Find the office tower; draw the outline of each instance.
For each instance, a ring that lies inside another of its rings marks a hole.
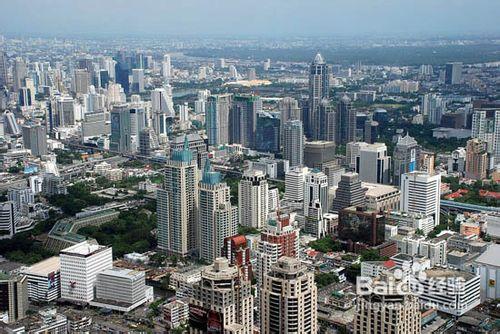
[[[311,64],[309,74],[309,106],[306,127],[306,133],[309,138],[319,139],[320,131],[319,106],[323,99],[328,99],[329,95],[329,68],[323,59],[323,57],[318,53]]]
[[[18,92],[18,105],[21,110],[33,106],[34,102],[36,102],[32,98],[31,90],[26,87],[21,87]]]
[[[343,209],[348,207],[355,206],[362,206],[365,201],[365,194],[367,189],[363,188],[358,174],[349,172],[342,175],[337,187],[335,198],[333,202],[333,210],[339,212]]]
[[[47,117],[50,131],[53,131],[54,128],[75,125],[75,105],[74,101],[72,97],[68,95],[60,95],[51,100],[50,105],[48,109],[48,113]]]
[[[327,213],[329,209],[328,190],[328,179],[326,175],[317,169],[314,169],[305,175],[304,192],[304,204],[303,208],[305,216],[308,216],[308,210],[311,204],[315,203],[317,199],[321,205],[322,213]]]
[[[280,118],[282,126],[283,127],[285,123],[291,120],[302,120],[301,110],[297,100],[291,97],[285,97],[278,101],[278,109],[280,113]]]
[[[145,89],[144,74],[144,69],[132,69],[132,82],[131,91],[135,93],[143,93]]]
[[[105,113],[103,112],[93,112],[84,114],[84,119],[82,123],[82,138],[85,139],[91,137],[97,137],[103,135],[109,134],[110,130],[109,126],[106,126]]]
[[[199,238],[198,233],[198,173],[196,161],[188,145],[187,137],[185,137],[184,145],[182,149],[173,151],[170,158],[165,165],[165,176],[163,188],[157,191],[158,233],[158,247],[169,254],[177,255],[183,257],[195,253],[198,249],[198,242]]]
[[[280,141],[281,137],[280,132],[280,121],[278,113],[262,112],[257,115],[257,121],[255,139],[255,144],[254,146],[256,150],[263,152],[280,153]]]
[[[229,76],[231,79],[238,80],[238,72],[236,68],[232,63],[230,66],[229,64]]]
[[[140,107],[133,107],[129,109],[130,114],[131,134],[133,136],[138,136],[141,131],[146,127],[147,120],[146,119],[146,114],[144,108]]]
[[[420,152],[420,148],[416,140],[408,135],[399,138],[397,143],[394,149],[393,158],[393,185],[399,186],[401,182],[401,175],[410,172],[417,170],[417,160]]]
[[[338,139],[337,143],[343,145],[344,145],[350,142],[355,141],[356,123],[356,111],[352,108],[351,99],[345,95],[340,99],[337,105],[338,123]]]
[[[16,208],[16,203],[13,201],[0,202],[0,230],[2,235],[6,235],[10,237],[16,233],[16,225],[18,221],[18,211]]]
[[[257,79],[256,70],[255,68],[248,68],[247,77],[248,80],[250,81],[255,80]]]
[[[48,153],[47,145],[47,141],[46,130],[45,126],[40,125],[36,125],[23,125],[22,129],[23,135],[23,141],[25,149],[30,149],[32,155],[39,157]]]
[[[302,202],[304,199],[304,187],[306,175],[309,173],[309,169],[306,167],[296,167],[290,169],[288,173],[285,174],[285,193],[284,198],[288,201],[298,203]]]
[[[95,288],[95,295],[94,302],[115,306],[125,309],[132,309],[145,302],[146,295],[145,273],[146,272],[122,268],[116,268],[112,267],[99,272],[96,277]]]
[[[475,110],[472,117],[472,132],[471,134],[472,138],[477,138],[487,142],[487,149],[488,151],[494,159],[494,164],[500,163],[500,110],[488,109],[484,110]]]
[[[270,272],[264,276],[264,281],[262,287],[260,305],[261,334],[281,333],[298,334],[312,334],[317,333],[318,329],[317,318],[317,289],[314,279],[314,274],[307,269],[300,261],[294,258],[286,257],[282,257],[272,268]]]
[[[488,162],[487,143],[481,139],[475,138],[467,141],[466,150],[465,177],[468,178],[478,180],[483,180],[487,178]]]
[[[320,239],[326,236],[326,229],[325,222],[323,218],[322,206],[319,200],[316,200],[309,203],[307,210],[307,214],[305,217],[304,229],[305,233],[309,234],[314,237]]]
[[[110,143],[109,145],[110,151],[122,153],[127,153],[131,152],[131,123],[129,107],[127,104],[122,104],[120,105],[114,105],[111,114],[111,128]]]
[[[440,213],[440,202],[441,174],[431,175],[425,172],[419,172],[415,171],[402,175],[401,188],[401,200],[400,209],[402,212],[415,213],[420,213],[434,218],[434,226],[439,225]]]
[[[373,144],[368,144],[365,146],[360,148],[359,155],[356,160],[356,171],[359,175],[360,179],[364,182],[387,184],[390,182],[391,157],[387,156],[387,146],[383,143],[377,143]]]
[[[208,144],[212,146],[217,146],[227,144],[229,143],[229,111],[230,109],[232,96],[229,94],[223,94],[221,95],[213,95],[207,98],[206,113],[206,129],[208,140]]]
[[[263,65],[263,70],[265,71],[269,71],[271,65],[271,61],[268,57],[268,60],[267,58]]]
[[[173,104],[170,86],[166,88],[157,88],[151,91],[151,108],[153,127],[158,137],[166,137],[168,133],[169,119],[173,119],[175,116],[175,112]]]
[[[319,112],[320,132],[319,139],[332,142],[337,143],[339,132],[342,130],[338,128],[338,122],[339,120],[337,108],[328,100],[323,100],[320,104],[319,108]]]
[[[446,111],[446,102],[440,95],[434,94],[424,94],[421,98],[421,105],[420,107],[422,115],[426,116],[430,123],[439,125],[441,123],[441,119],[443,115]]]
[[[369,333],[380,334],[390,333],[411,334],[417,334],[421,333],[421,319],[420,304],[417,296],[411,293],[409,287],[405,289],[401,288],[399,292],[395,287],[391,288],[389,279],[384,276],[374,279],[380,282],[389,288],[386,293],[379,293],[375,290],[370,292],[364,292],[358,296],[356,310],[354,325],[354,333],[359,334]],[[393,285],[398,284],[400,286],[405,283],[396,281]]]
[[[208,262],[212,262],[217,258],[221,256],[225,238],[232,236],[237,234],[238,220],[238,209],[230,204],[230,189],[228,185],[222,182],[220,173],[212,170],[209,159],[207,159],[204,168],[202,179],[199,185],[199,199],[198,220],[200,231],[200,258]]]
[[[262,101],[259,96],[251,95],[238,95],[233,97],[231,108],[229,112],[229,126],[230,142],[240,144],[248,148],[255,148],[256,144],[257,115],[262,112]]]
[[[227,258],[217,258],[211,266],[205,268],[201,274],[201,280],[193,286],[193,294],[189,301],[190,306],[189,315],[189,333],[195,334],[202,333],[230,333],[253,334],[253,298],[251,290],[251,282],[246,280],[241,279],[238,269],[234,266],[229,266]]]
[[[461,84],[462,78],[462,70],[463,64],[460,62],[451,62],[446,64],[445,69],[445,84],[452,85],[456,85]]]
[[[100,70],[99,73],[99,87],[103,88],[107,88],[109,84],[110,78],[110,76],[108,70]]]
[[[17,136],[21,135],[21,130],[17,122],[15,115],[11,111],[7,110],[6,110],[3,115],[4,131],[6,134],[14,135],[12,136]]]
[[[100,245],[94,242],[88,241],[84,241],[64,249],[60,253],[61,298],[66,300],[85,303],[90,302],[94,297],[94,291],[97,274],[113,267],[112,258],[112,249],[106,246]]]
[[[139,134],[139,154],[146,157],[151,155],[151,152],[159,148],[159,144],[158,139],[155,132],[152,128],[144,128]]]
[[[467,158],[466,149],[463,147],[458,147],[458,148],[452,151],[451,155],[448,159],[448,173],[460,173],[462,176],[464,172],[465,174],[466,158]]]
[[[4,320],[8,323],[13,323],[26,317],[26,312],[29,306],[28,299],[27,278],[23,275],[9,275],[0,273],[0,315],[4,316]]]
[[[50,302],[54,301],[60,297],[60,257],[54,256],[39,262],[23,270],[21,274],[26,275],[28,283],[28,290],[29,300],[40,302]]]
[[[91,82],[90,79],[90,73],[86,70],[80,69],[76,69],[74,73],[73,92],[76,94],[87,94],[89,91],[89,86]]]
[[[301,167],[304,162],[304,135],[302,122],[299,120],[290,120],[285,123],[283,127],[283,159],[288,160],[290,168],[297,167]]]
[[[67,189],[64,183],[64,179],[57,173],[57,175],[53,173],[47,173],[43,175],[42,188],[41,193],[46,196],[63,195],[67,195]]]
[[[262,171],[254,170],[247,170],[244,173],[238,187],[239,217],[240,225],[257,228],[258,229],[262,228],[267,220],[268,210],[268,185],[266,177]]]
[[[233,235],[224,239],[224,245],[222,249],[222,256],[228,259],[230,265],[234,265],[238,268],[240,272],[240,276],[242,279],[251,281],[253,277],[252,267],[250,255],[250,248],[247,240],[244,235]]]
[[[162,73],[163,77],[165,80],[169,80],[170,79],[172,75],[171,58],[169,54],[165,54],[163,57],[162,66]]]
[[[335,158],[335,143],[327,141],[313,141],[311,142],[305,142],[304,151],[304,165],[310,168],[322,169],[323,165],[334,160]]]
[[[0,89],[5,86],[8,86],[8,73],[7,56],[5,52],[4,51],[0,51]]]
[[[371,116],[365,121],[363,133],[364,132],[363,138],[364,136],[364,141],[371,144],[375,143],[378,137],[379,125],[378,121],[373,121]]]
[[[340,240],[349,240],[350,249],[352,252],[354,244],[359,243],[360,245],[377,246],[381,244],[385,241],[385,225],[386,221],[385,214],[378,211],[366,208],[366,206],[358,207],[350,206],[339,211],[339,216],[338,235]],[[394,248],[394,253],[397,251]]]
[[[129,77],[132,66],[131,68],[130,56],[129,58],[124,51],[120,51],[116,54],[115,59],[115,83],[120,84],[123,89],[125,94],[128,94],[130,91],[130,86]]]
[[[13,91],[16,92],[24,85],[24,80],[27,76],[27,67],[25,62],[22,58],[18,57],[14,59],[13,70]]]

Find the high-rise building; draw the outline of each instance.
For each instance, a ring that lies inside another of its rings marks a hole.
[[[265,152],[280,153],[280,142],[281,138],[280,129],[280,121],[278,113],[262,112],[257,115],[257,121],[255,137],[255,143],[254,148],[259,151]]]
[[[434,226],[439,225],[440,213],[441,174],[434,175],[424,172],[415,171],[402,175],[401,188],[401,199],[400,210],[404,212],[413,213],[420,213],[434,218]]]
[[[81,69],[76,69],[74,73],[73,84],[73,92],[76,94],[87,94],[89,91],[89,86],[91,82],[90,78],[90,74],[87,70]]]
[[[304,165],[310,168],[316,168],[322,170],[324,165],[331,162],[335,160],[335,143],[327,141],[323,141],[311,141],[305,142],[304,151]]]
[[[408,135],[399,138],[397,143],[394,149],[393,158],[393,184],[399,187],[401,180],[401,175],[410,172],[417,170],[417,160],[420,152],[420,148],[416,140]]]
[[[5,52],[4,51],[0,51],[0,88],[5,87],[3,86],[8,86],[8,73],[7,56]]]
[[[259,96],[251,95],[238,95],[233,98],[229,116],[230,136],[230,143],[238,143],[248,148],[255,148],[256,143],[255,139],[257,128],[257,116],[262,110],[262,101]]]
[[[448,159],[448,173],[460,173],[462,176],[464,172],[465,174],[466,156],[466,149],[463,147],[458,147],[458,148],[452,151],[451,155]]]
[[[280,112],[280,117],[282,128],[283,128],[285,123],[291,120],[302,120],[301,110],[297,100],[293,98],[289,97],[285,97],[278,102],[278,109]]]
[[[446,64],[445,69],[445,84],[453,85],[457,85],[461,83],[462,81],[462,71],[463,63],[459,62],[451,62]]]
[[[24,80],[27,76],[27,67],[26,63],[22,58],[18,57],[14,59],[13,70],[12,75],[13,73],[13,90],[14,92],[18,92],[20,88],[24,86]]]
[[[144,69],[140,68],[141,69],[132,69],[132,84],[131,91],[134,93],[143,93],[145,89],[144,73]]]
[[[241,278],[237,267],[230,266],[226,258],[217,258],[212,265],[203,270],[201,274],[201,280],[193,286],[193,292],[192,296],[189,300],[189,333],[195,334],[208,333],[230,333],[253,334],[253,296],[251,290],[251,282]]]
[[[304,198],[304,187],[306,175],[309,173],[309,169],[306,167],[296,167],[290,169],[288,173],[285,174],[285,193],[284,198],[288,201],[292,202],[299,203],[303,202]]]
[[[172,97],[170,89],[162,88],[157,88],[151,91],[151,104],[152,122],[152,126],[156,133],[160,137],[166,137],[168,132],[169,120],[175,117],[175,112],[173,104]]]
[[[329,95],[329,68],[322,56],[318,53],[311,64],[309,74],[309,103],[308,114],[304,116],[307,121],[306,126],[306,133],[309,138],[320,139],[320,116],[319,118],[320,110],[319,111],[320,105],[323,99],[328,99]]]
[[[192,152],[189,148],[186,136],[183,149],[173,151],[171,156],[165,165],[165,176],[163,188],[157,190],[158,234],[158,247],[167,253],[184,257],[195,253],[198,249],[198,242],[199,238],[198,233],[198,175],[197,164]]]
[[[355,206],[360,206],[364,204],[365,200],[365,194],[367,189],[363,188],[361,181],[358,174],[349,172],[341,175],[341,179],[338,184],[338,187],[336,191],[336,196],[333,202],[333,210],[339,212],[343,209],[348,207]]]
[[[318,329],[317,318],[317,289],[314,279],[314,274],[296,259],[288,257],[282,257],[264,277],[261,293],[260,307],[261,333],[264,334],[279,333],[298,334],[312,334],[317,333]]]
[[[113,267],[104,270],[98,273],[96,277],[95,288],[95,297],[93,303],[105,304],[112,308],[129,310],[136,307],[145,302],[146,295],[145,273],[146,272],[122,268]]]
[[[251,170],[245,171],[238,186],[239,216],[240,225],[252,227],[259,229],[264,226],[267,220],[268,210],[268,183],[265,175],[261,170]]]
[[[343,145],[356,140],[356,112],[354,108],[352,108],[351,99],[345,95],[340,100],[337,105],[337,112],[338,116],[337,129],[338,136],[337,143]]]
[[[17,136],[21,135],[21,130],[18,124],[15,116],[13,112],[6,110],[2,116],[3,120],[4,129],[4,133],[14,135],[12,136]]]
[[[110,247],[99,245],[90,241],[84,241],[64,249],[60,253],[61,298],[72,301],[87,303],[91,301],[94,297],[94,291],[97,274],[113,267],[112,258],[112,250]]]
[[[332,142],[337,143],[339,134],[338,121],[339,121],[337,108],[332,104],[330,100],[325,99],[320,103],[319,110],[320,128],[320,132],[319,139]]]
[[[232,96],[229,94],[222,94],[220,95],[212,95],[207,99],[206,112],[206,129],[208,140],[208,144],[212,146],[217,146],[227,144],[229,143],[229,111],[230,109]]]
[[[28,292],[30,300],[38,302],[51,302],[59,298],[60,298],[60,261],[59,257],[55,256],[39,262],[23,270],[22,273],[27,276],[28,284]]]
[[[16,227],[18,220],[18,211],[16,207],[16,203],[13,201],[6,201],[0,203],[0,230],[2,235],[6,235],[10,237],[16,233]]]
[[[490,109],[475,110],[472,117],[472,138],[476,138],[484,140],[488,145],[487,149],[488,151],[494,159],[494,164],[498,164],[500,161],[500,110]]]
[[[122,104],[120,105],[114,105],[111,114],[111,130],[110,143],[109,145],[110,151],[122,153],[126,153],[131,152],[131,122],[129,106],[126,104]]]
[[[468,178],[478,180],[482,180],[486,179],[487,175],[488,167],[488,162],[487,143],[481,139],[475,138],[467,141],[466,152],[465,173],[465,177]]]
[[[91,137],[97,137],[103,134],[109,134],[110,130],[109,126],[106,126],[105,113],[103,112],[93,112],[84,114],[84,119],[82,123],[82,140]]]
[[[130,59],[124,51],[120,51],[116,54],[115,61],[115,82],[119,84],[123,87],[124,93],[127,94],[130,92],[130,84],[129,77],[132,66]]]
[[[150,156],[152,151],[159,148],[159,142],[155,131],[151,128],[144,128],[139,134],[139,154],[142,156]]]
[[[25,125],[22,127],[23,137],[23,141],[25,148],[30,150],[33,156],[38,156],[46,155],[48,152],[47,145],[46,130],[45,126],[32,124],[34,125]]]
[[[224,239],[224,245],[222,251],[222,256],[228,259],[230,264],[235,266],[239,269],[241,278],[247,280],[251,280],[253,277],[252,267],[250,255],[250,248],[247,240],[244,235],[234,235]]]
[[[439,95],[435,94],[424,94],[421,99],[421,104],[420,108],[423,115],[427,117],[427,118],[430,123],[439,125],[441,123],[441,119],[443,115],[446,111],[446,100]]]
[[[289,161],[290,168],[296,167],[300,167],[303,165],[304,155],[304,134],[302,122],[299,120],[291,120],[286,122],[283,127],[283,158]]]
[[[411,334],[417,334],[421,333],[421,319],[420,306],[418,297],[410,292],[409,288],[398,291],[394,288],[384,293],[378,293],[374,291],[370,293],[364,293],[357,298],[357,304],[354,325],[354,333],[359,334],[371,333],[380,334],[390,333]],[[385,276],[374,279],[377,281],[383,280]],[[396,282],[400,285],[404,283]],[[389,283],[385,284],[390,287]]]
[[[48,110],[47,120],[48,122],[48,127],[51,133],[56,127],[67,127],[65,126],[75,125],[75,104],[74,100],[71,96],[67,95],[60,95],[51,100]]]
[[[35,203],[35,194],[33,190],[29,187],[24,186],[20,185],[21,186],[17,186],[9,188],[7,194],[8,200],[14,202],[16,206],[16,210],[21,211],[23,207]]]
[[[230,189],[228,185],[222,182],[220,173],[212,170],[209,159],[207,159],[204,168],[202,179],[199,185],[199,199],[198,220],[200,231],[200,258],[208,262],[212,262],[221,255],[226,238],[237,234],[238,220],[238,208],[231,205],[230,198]]]
[[[162,73],[163,77],[165,80],[169,80],[172,76],[171,58],[169,54],[165,54],[163,58],[162,65]]]
[[[321,206],[322,213],[326,213],[329,211],[328,188],[328,179],[326,175],[322,172],[316,169],[312,169],[305,177],[304,188],[304,204],[303,208],[305,216],[308,216],[308,211],[311,205],[318,200]]]
[[[387,184],[390,182],[391,157],[387,155],[387,146],[383,143],[376,143],[372,144],[368,144],[360,148],[359,155],[356,159],[356,165],[355,170],[359,175],[360,179],[364,182]]]
[[[9,275],[0,273],[0,315],[5,316],[4,320],[8,323],[13,323],[26,317],[26,312],[29,306],[28,301],[27,276],[21,275]]]

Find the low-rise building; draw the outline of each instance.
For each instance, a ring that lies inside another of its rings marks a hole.
[[[60,259],[56,256],[39,262],[23,270],[23,274],[27,276],[28,284],[28,294],[30,300],[40,302],[50,302],[60,298]]]

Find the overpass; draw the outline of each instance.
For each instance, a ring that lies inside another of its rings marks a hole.
[[[472,204],[464,203],[448,200],[441,200],[440,203],[442,209],[449,210],[463,211],[476,212],[491,212],[500,213],[500,207],[485,206]]]

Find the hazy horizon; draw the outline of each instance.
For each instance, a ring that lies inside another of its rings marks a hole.
[[[480,0],[340,0],[256,0],[252,1],[234,0],[190,0],[172,1],[144,0],[140,1],[120,0],[18,0],[4,2],[1,7],[3,12],[0,33],[18,36],[83,36],[92,37],[129,36],[170,36],[261,37],[265,38],[280,37],[330,37],[363,36],[367,37],[394,36],[409,38],[432,36],[495,35],[500,34],[500,27],[497,23],[500,12],[500,1]]]

